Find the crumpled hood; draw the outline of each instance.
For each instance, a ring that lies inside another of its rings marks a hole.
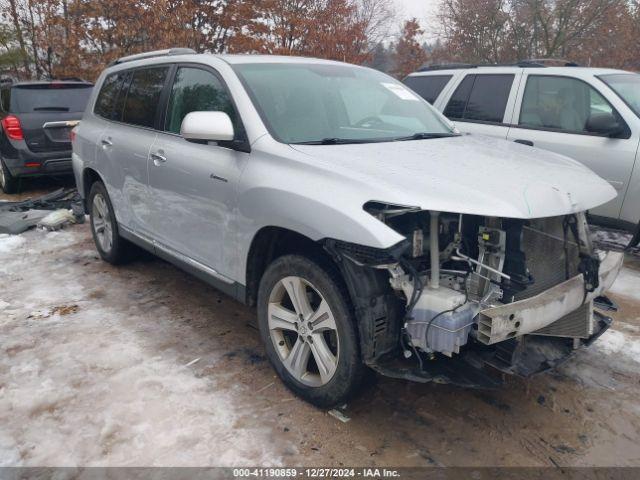
[[[354,182],[367,184],[377,197],[367,199],[439,211],[516,218],[537,218],[560,215],[588,210],[614,199],[617,193],[612,186],[580,163],[558,154],[498,139],[476,135],[464,135],[459,137],[397,142],[338,145],[291,145],[298,151],[313,157],[313,164],[339,175],[350,177]]]

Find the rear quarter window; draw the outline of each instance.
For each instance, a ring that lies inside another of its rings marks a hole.
[[[10,102],[10,112],[15,113],[54,112],[83,112],[86,106],[92,90],[92,85],[88,84],[74,84],[52,83],[50,84],[44,84],[24,85],[16,86],[11,89]]]
[[[118,95],[120,92],[125,76],[125,72],[119,72],[108,75],[103,82],[94,107],[94,113],[104,118],[112,120],[120,120],[121,111],[117,113],[115,108]]]
[[[429,103],[433,104],[452,77],[452,75],[431,75],[427,76],[414,76],[406,77],[402,82],[417,93]]]

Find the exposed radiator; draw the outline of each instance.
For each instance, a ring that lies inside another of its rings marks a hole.
[[[546,219],[533,221],[531,226],[523,228],[523,247],[526,257],[527,265],[534,279],[534,283],[514,296],[514,301],[530,298],[566,280],[565,263],[565,251],[563,239],[562,217],[555,217]],[[569,278],[578,274],[577,267],[579,260],[579,253],[577,245],[568,241],[567,248],[569,255]]]
[[[576,310],[568,314],[544,328],[532,333],[534,335],[540,335],[560,337],[579,338],[589,338],[593,333],[594,329],[593,306],[593,302],[588,302]]]

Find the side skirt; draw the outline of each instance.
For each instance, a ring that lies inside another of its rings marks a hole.
[[[246,287],[240,283],[229,280],[208,267],[199,263],[192,259],[159,244],[151,239],[145,238],[118,224],[119,234],[125,239],[170,263],[201,280],[218,290],[232,297],[241,303],[246,304]]]

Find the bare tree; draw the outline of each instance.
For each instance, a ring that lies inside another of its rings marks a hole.
[[[585,45],[614,53],[613,42],[609,41],[610,35],[619,39],[628,37],[633,21],[633,9],[627,0],[441,0],[440,15],[445,46],[451,57],[466,61],[481,62],[507,62],[527,58],[575,57],[586,58]],[[612,32],[612,27],[617,24],[620,30]]]

